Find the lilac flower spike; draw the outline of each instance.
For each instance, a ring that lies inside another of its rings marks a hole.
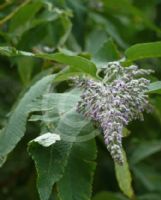
[[[79,78],[75,81],[78,87],[83,88],[83,92],[77,106],[77,111],[81,113],[86,117],[90,118],[98,123],[103,130],[105,143],[113,159],[120,164],[123,164],[122,145],[122,132],[124,127],[131,121],[135,119],[139,119],[143,120],[143,116],[142,112],[145,111],[149,112],[152,109],[148,102],[148,95],[146,95],[150,81],[141,76],[151,74],[153,70],[148,70],[140,69],[139,70],[137,66],[133,65],[127,68],[123,67],[117,62],[113,62],[108,64],[107,63],[107,67],[104,71],[104,77],[103,81],[98,81],[87,78]]]

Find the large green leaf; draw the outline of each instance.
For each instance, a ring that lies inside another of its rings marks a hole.
[[[85,127],[89,122],[83,119],[81,115],[76,112],[76,107],[79,97],[79,91],[75,90],[65,93],[50,93],[44,96],[44,105],[42,102],[42,109],[47,108],[50,110],[45,113],[46,117],[50,118],[53,109],[54,115],[58,115],[58,119],[52,121],[48,124],[46,124],[50,130],[57,134],[59,134],[61,138],[61,141],[56,143],[52,147],[46,148],[36,145],[34,141],[31,142],[29,146],[29,151],[33,159],[34,159],[38,174],[37,185],[41,200],[45,200],[49,199],[52,189],[53,185],[62,177],[64,169],[66,165],[69,155],[73,157],[73,153],[70,154],[71,150],[73,151],[75,144],[74,142],[80,138],[77,138],[80,133]],[[91,148],[91,153],[94,157],[93,153],[92,146],[89,147],[88,152]],[[79,149],[75,149],[74,153],[78,153]],[[87,150],[81,152],[86,154],[88,156]],[[55,127],[51,128],[53,121],[55,122],[54,125]],[[93,169],[91,166],[91,170]],[[83,143],[80,144],[83,145]],[[83,160],[82,163],[83,165]]]
[[[38,190],[40,197],[41,200],[48,200],[51,194],[52,188],[55,183],[62,177],[64,169],[65,168],[70,151],[72,143],[67,143],[60,141],[61,142],[56,142],[53,146],[46,148],[32,142],[30,143],[29,148],[29,152],[32,158],[35,162],[35,164],[38,176],[37,180],[37,184]]]
[[[121,190],[125,195],[131,199],[134,197],[134,192],[132,186],[132,181],[131,174],[130,172],[128,163],[125,152],[123,150],[124,160],[124,164],[122,165],[120,165],[115,162],[115,170],[116,176],[119,186]]]
[[[128,61],[134,61],[142,59],[150,58],[154,58],[161,57],[161,42],[153,42],[151,43],[143,43],[134,45],[130,47],[125,51],[125,55]]]
[[[29,89],[29,91],[25,93],[23,97],[19,101],[17,105],[12,112],[8,122],[6,125],[6,127],[1,131],[0,136],[0,158],[1,158],[5,157],[8,153],[12,151],[13,149],[23,136],[25,132],[26,128],[26,124],[29,113],[36,109],[34,101],[38,98],[41,97],[48,87],[49,83],[50,84],[54,77],[55,76],[51,75],[46,77],[45,77],[39,81]]]
[[[62,178],[58,183],[58,189],[59,195],[61,200],[89,200],[91,196],[92,190],[92,185],[94,172],[95,168],[95,164],[94,160],[96,159],[96,146],[94,140],[91,140],[91,141],[79,143],[75,143],[73,146],[72,151],[70,154],[67,166],[64,173]]]

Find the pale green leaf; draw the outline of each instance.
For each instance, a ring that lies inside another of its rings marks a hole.
[[[116,176],[119,186],[121,190],[125,195],[131,199],[133,198],[134,194],[134,192],[132,186],[132,179],[128,163],[126,156],[126,154],[123,150],[124,163],[123,165],[119,165],[119,164],[115,162],[115,170]]]
[[[152,93],[161,94],[161,81],[156,81],[158,82],[154,82],[149,85],[148,89],[148,93]]]
[[[153,42],[151,43],[143,43],[134,45],[130,47],[125,51],[125,55],[128,61],[134,61],[142,59],[150,58],[154,58],[161,57],[161,42]]]

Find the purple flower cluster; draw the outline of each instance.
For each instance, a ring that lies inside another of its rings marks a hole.
[[[122,149],[122,132],[124,127],[131,121],[135,119],[139,119],[143,120],[143,116],[142,112],[145,110],[150,112],[151,108],[148,102],[148,96],[146,93],[150,81],[141,76],[149,74],[153,71],[150,70],[138,69],[138,67],[133,65],[127,68],[122,67],[119,63],[114,62],[108,64],[106,69],[104,71],[104,77],[103,81],[98,81],[87,78],[81,78],[77,79],[77,85],[81,88],[83,88],[83,92],[77,106],[77,110],[85,116],[99,123],[99,124],[103,131],[104,135],[105,143],[114,160],[120,164],[124,163],[123,162]]]

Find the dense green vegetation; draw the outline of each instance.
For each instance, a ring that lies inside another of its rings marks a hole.
[[[50,200],[128,200],[161,200],[161,164],[160,160],[161,152],[161,43],[161,0],[155,0],[23,0],[0,0],[0,7],[0,130],[0,199],[5,200]],[[151,69],[155,72],[147,77],[152,81],[147,92],[150,98],[150,102],[153,107],[153,112],[149,114],[144,113],[144,121],[135,120],[129,124],[123,132],[123,146],[124,164],[120,165],[113,161],[104,143],[102,132],[98,125],[82,117],[75,109],[80,96],[80,90],[73,88],[71,77],[86,75],[94,80],[101,80],[100,70],[112,61],[119,61],[124,68],[136,63],[142,69]],[[38,137],[41,133],[48,137],[45,141]],[[48,131],[57,135],[45,135]],[[59,142],[58,134],[64,137]]]

